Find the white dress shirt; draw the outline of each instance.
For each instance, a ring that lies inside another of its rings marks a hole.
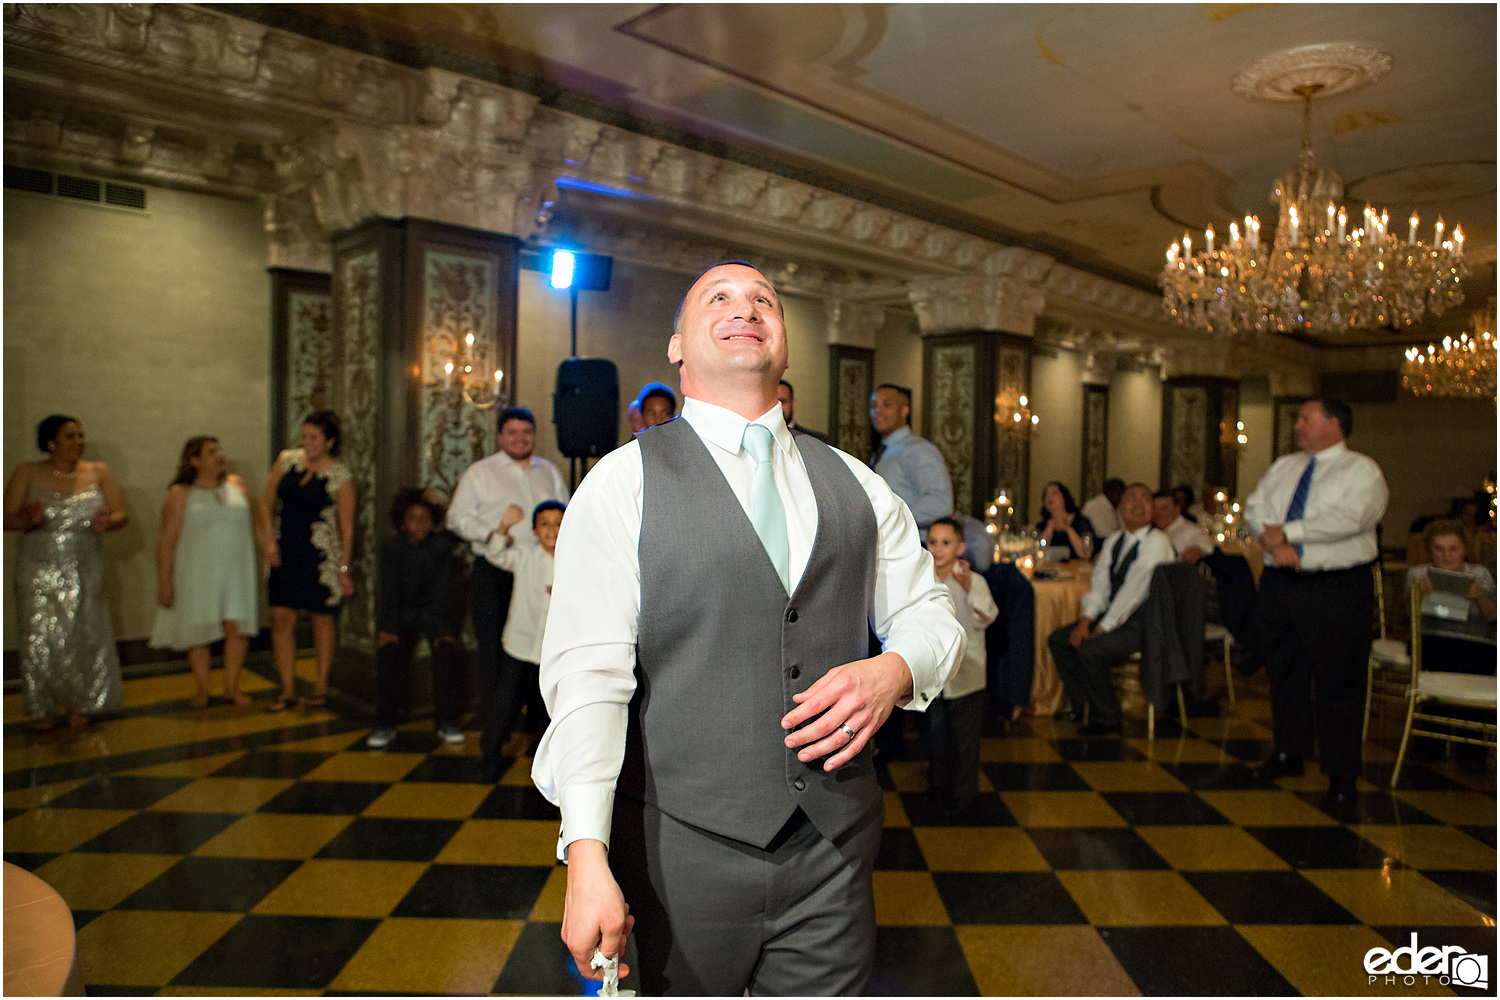
[[[643,462],[639,443],[633,440],[603,457],[584,479],[565,516],[556,549],[554,593],[542,649],[540,688],[552,720],[536,751],[532,774],[538,789],[562,811],[559,858],[574,839],[597,839],[608,845],[615,787],[624,756],[629,705],[635,690],[636,641],[641,589],[639,546],[643,507]],[[869,497],[879,535],[871,622],[885,649],[903,656],[912,674],[913,694],[907,708],[922,711],[937,696],[962,653],[963,638],[946,587],[935,579],[931,555],[921,547],[912,514],[881,478],[854,457],[838,452]],[[818,523],[816,499],[802,458],[776,404],[754,422],[772,429],[772,469],[786,513],[790,578],[794,589],[808,563]],[[741,447],[748,420],[728,410],[688,397],[680,415],[699,436],[748,515],[754,461]]]
[[[448,529],[468,543],[476,555],[485,556],[489,537],[498,527],[505,509],[513,504],[521,507],[529,521],[536,505],[546,500],[569,501],[569,491],[557,465],[542,457],[533,454],[524,468],[502,450],[472,464],[465,472],[456,490],[447,515]],[[537,542],[533,534],[515,539],[518,546],[535,546]]]
[[[998,617],[998,610],[984,577],[978,572],[970,571],[967,591],[960,587],[952,572],[943,582],[953,603],[957,620],[964,630],[966,641],[964,655],[942,690],[943,699],[956,699],[984,689],[987,683],[985,629]]]
[[[1081,512],[1093,526],[1096,538],[1104,538],[1123,528],[1116,508],[1102,492],[1083,505]]]
[[[524,546],[518,544],[506,545],[509,535],[496,533],[488,544],[485,557],[491,564],[515,575],[506,625],[502,637],[502,648],[513,658],[533,663],[540,663],[543,636],[550,605],[554,567],[554,555],[545,551],[540,544]]]
[[[1280,525],[1288,542],[1302,544],[1301,567],[1302,571],[1343,569],[1375,561],[1379,552],[1375,529],[1385,512],[1389,491],[1379,466],[1366,455],[1353,452],[1341,441],[1315,454],[1316,462],[1302,519],[1285,522],[1293,494],[1311,456],[1302,451],[1279,458],[1264,474],[1244,506],[1244,518],[1257,538],[1268,525]],[[1274,565],[1273,553],[1267,548],[1264,564]]]
[[[1215,547],[1213,541],[1203,527],[1188,520],[1179,514],[1173,522],[1163,529],[1171,542],[1178,559],[1190,548],[1198,548],[1203,556],[1211,554]]]
[[[1133,532],[1120,531],[1109,536],[1101,546],[1091,578],[1091,589],[1081,602],[1081,612],[1097,625],[1101,631],[1111,631],[1129,618],[1145,601],[1149,593],[1150,581],[1156,566],[1177,561],[1171,542],[1166,534],[1149,523]],[[1130,566],[1113,602],[1110,601],[1110,573],[1117,549],[1122,546],[1121,558],[1137,540],[1141,544],[1136,558]]]

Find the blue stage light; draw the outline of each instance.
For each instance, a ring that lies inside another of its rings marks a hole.
[[[575,265],[575,254],[565,250],[555,250],[553,254],[551,277],[551,287],[558,289],[566,289],[571,287],[574,281]]]

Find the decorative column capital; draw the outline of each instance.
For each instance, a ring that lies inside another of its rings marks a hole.
[[[837,298],[825,301],[828,344],[841,345],[871,349],[875,348],[875,334],[885,322],[885,310],[881,305],[854,302]]]
[[[309,193],[321,228],[328,234],[347,229],[369,217],[413,217],[527,238],[544,226],[557,195],[552,175],[532,160],[524,146],[536,98],[436,71],[420,102],[422,118],[429,124],[377,126],[347,121],[336,122],[300,142],[267,149],[283,194]]]
[[[988,274],[951,277],[919,278],[908,281],[909,299],[917,316],[921,335],[926,336],[969,330],[992,330],[1030,336],[1034,334],[1036,321],[1045,306],[1045,295],[1042,289],[1022,279]]]

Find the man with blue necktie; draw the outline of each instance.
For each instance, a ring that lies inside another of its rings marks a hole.
[[[1369,566],[1378,558],[1377,526],[1387,507],[1388,489],[1379,466],[1367,456],[1349,450],[1344,443],[1352,428],[1352,412],[1341,400],[1325,397],[1303,403],[1294,428],[1299,452],[1279,458],[1263,476],[1245,505],[1245,520],[1264,546],[1266,567],[1259,586],[1258,625],[1271,688],[1275,747],[1273,755],[1254,772],[1261,782],[1302,775],[1316,735],[1320,767],[1330,782],[1325,804],[1342,811],[1353,805],[1361,762],[1361,727],[1374,606],[1373,576]]]

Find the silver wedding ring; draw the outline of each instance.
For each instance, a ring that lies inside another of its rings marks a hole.
[[[855,731],[851,729],[845,724],[841,724],[839,728],[852,740],[856,735]]]

